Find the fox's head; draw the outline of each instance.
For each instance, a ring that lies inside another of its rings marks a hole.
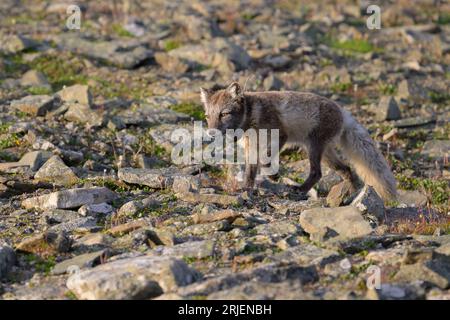
[[[242,129],[243,122],[245,117],[245,98],[240,86],[237,82],[233,82],[226,88],[217,89],[219,88],[206,89],[202,88],[200,89],[201,100],[204,106],[207,121],[209,129],[216,129],[225,134],[226,129]]]

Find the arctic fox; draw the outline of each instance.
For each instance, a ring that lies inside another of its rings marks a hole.
[[[395,199],[397,194],[396,187],[396,181],[384,157],[376,147],[367,130],[354,119],[348,111],[344,110],[336,103],[324,97],[311,93],[287,91],[279,92],[274,91],[260,92],[244,92],[236,81],[225,88],[216,88],[209,89],[201,88],[200,92],[201,100],[204,106],[209,129],[217,129],[225,133],[226,129],[241,129],[245,131],[250,128],[257,129],[279,129],[279,150],[287,143],[304,146],[308,153],[310,165],[309,176],[299,188],[299,191],[306,193],[321,179],[321,160],[356,188],[357,179],[350,168],[340,157],[336,151],[336,147],[340,146],[344,155],[353,166],[358,176],[368,185],[373,186],[376,192],[386,201]],[[258,166],[246,163],[244,177],[245,186],[249,188],[253,187]]]

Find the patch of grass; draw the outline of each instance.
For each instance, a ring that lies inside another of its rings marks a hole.
[[[0,150],[6,149],[9,148],[20,145],[21,140],[18,134],[14,133],[10,134],[5,134],[1,136],[0,137]]]
[[[29,115],[25,112],[18,110],[15,111],[15,116],[19,119],[26,119]]]
[[[78,299],[75,294],[71,291],[66,291],[64,295],[64,296],[70,300],[78,300]]]
[[[431,91],[430,90],[429,95],[431,102],[438,104],[443,104],[450,100],[450,94],[446,93],[441,93],[433,91]]]
[[[441,25],[445,25],[450,24],[450,13],[446,12],[441,12],[439,15],[437,20],[436,23]]]
[[[443,127],[438,127],[433,133],[433,138],[439,140],[446,140],[450,139],[450,123],[446,123]]]
[[[280,158],[284,160],[286,160],[290,162],[295,162],[306,158],[304,156],[302,153],[302,152],[297,149],[284,149],[280,154]]]
[[[243,12],[241,15],[242,19],[245,20],[249,21],[254,19],[258,14],[257,13]]]
[[[332,85],[331,88],[330,88],[333,93],[342,93],[347,92],[352,88],[352,84],[349,82],[337,82]]]
[[[25,257],[26,262],[29,264],[33,265],[37,271],[43,273],[47,276],[49,274],[51,270],[55,265],[56,264],[55,257],[51,256],[45,259],[42,258],[34,254],[27,254]]]
[[[381,49],[376,47],[370,43],[366,40],[362,39],[353,39],[342,41],[336,39],[330,38],[326,38],[325,41],[330,47],[337,50],[341,50],[346,52],[357,53],[379,52]]]
[[[10,154],[6,152],[1,152],[0,150],[0,160],[2,160],[8,162],[13,162],[17,160],[17,158]]]
[[[64,55],[49,54],[38,57],[31,62],[30,63],[30,67],[43,73],[49,80],[54,90],[60,90],[64,85],[83,84],[87,84],[88,77],[82,73],[85,67],[81,59],[70,54],[66,56]]]
[[[118,24],[113,24],[112,27],[112,31],[117,35],[121,37],[134,37],[134,35],[125,29],[122,25]]]
[[[96,96],[100,95],[108,99],[119,97],[125,98],[129,98],[137,100],[142,100],[143,98],[152,96],[153,92],[149,90],[148,85],[146,81],[132,82],[123,81],[119,82],[115,81],[110,81],[97,76],[93,76],[89,78],[97,83],[97,85],[91,87],[93,95]]]
[[[190,116],[196,120],[200,120],[202,121],[206,119],[204,111],[202,106],[198,104],[189,102],[184,102],[186,103],[181,103],[176,105],[172,105],[170,108],[171,110],[189,115]]]
[[[51,88],[45,87],[30,87],[26,90],[29,94],[36,95],[45,95],[52,94],[52,92]]]
[[[156,143],[154,139],[151,136],[148,131],[143,135],[139,136],[139,145],[142,149],[142,152],[147,155],[152,155],[162,159],[164,159],[168,157],[168,153],[165,148]]]
[[[5,61],[4,66],[4,71],[8,77],[12,77],[16,78],[23,74],[23,72],[25,72],[27,68],[23,60],[22,53],[18,53],[16,54],[10,55],[0,54],[0,55],[4,60]]]
[[[7,122],[9,123],[4,123],[0,124],[0,134],[3,134],[8,133],[10,126],[11,128],[11,123]]]
[[[431,179],[427,178],[423,179],[401,175],[397,175],[397,179],[399,183],[399,188],[406,190],[416,190],[421,191],[426,193],[428,197],[431,204],[436,205],[443,205],[448,204],[449,197],[450,193],[450,187],[448,181],[443,179]]]
[[[164,42],[164,50],[167,52],[178,48],[181,47],[181,43],[178,41],[174,39],[169,39]]]
[[[380,83],[378,87],[379,87],[379,92],[384,95],[394,95],[397,91],[397,90],[396,86],[388,83]]]

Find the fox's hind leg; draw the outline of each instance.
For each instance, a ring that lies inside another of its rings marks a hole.
[[[310,166],[310,171],[308,177],[302,185],[297,188],[300,192],[306,193],[320,180],[322,176],[321,165],[321,161],[324,150],[324,144],[319,143],[312,141],[307,147],[308,151]]]
[[[357,190],[358,186],[358,179],[351,169],[348,165],[344,163],[337,153],[333,146],[329,145],[324,152],[323,159],[326,165],[330,168],[335,171],[345,180],[350,182],[354,190],[351,191]]]

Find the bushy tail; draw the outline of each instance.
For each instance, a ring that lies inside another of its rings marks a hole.
[[[396,181],[385,159],[374,143],[366,129],[355,120],[348,111],[343,110],[344,122],[343,132],[341,138],[341,145],[344,149],[344,153],[350,162],[354,167],[358,176],[368,185],[372,186],[375,190],[385,201],[396,199],[397,194],[396,185]]]

